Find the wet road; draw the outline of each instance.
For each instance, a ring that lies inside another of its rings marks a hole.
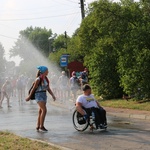
[[[83,132],[79,132],[74,129],[72,122],[72,111],[68,110],[74,105],[67,104],[67,107],[52,106],[52,104],[47,104],[48,108],[48,112],[45,123],[45,127],[50,131],[47,133],[40,133],[35,131],[37,116],[37,106],[35,102],[31,104],[30,102],[19,105],[17,101],[12,101],[12,108],[6,108],[5,101],[3,105],[3,109],[0,109],[0,130],[6,130],[11,131],[15,133],[24,137],[41,140],[49,142],[69,148],[79,150],[125,150],[150,150],[150,122],[146,121],[132,119],[126,118],[120,118],[112,116],[108,116],[108,122],[109,126],[107,131],[96,131],[92,132],[88,129]]]

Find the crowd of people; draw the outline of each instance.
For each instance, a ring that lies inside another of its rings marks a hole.
[[[44,123],[47,112],[47,106],[46,108],[47,98],[47,91],[49,93],[55,102],[56,99],[62,103],[66,103],[66,101],[72,99],[73,102],[76,106],[76,110],[83,115],[86,120],[89,116],[88,112],[91,113],[91,108],[95,107],[95,112],[98,122],[96,123],[102,125],[105,127],[107,126],[106,113],[106,112],[99,104],[95,99],[91,92],[91,88],[88,84],[88,72],[86,68],[85,67],[84,71],[79,74],[77,74],[74,70],[71,74],[71,77],[68,77],[66,72],[62,71],[60,75],[58,75],[53,72],[49,72],[47,67],[45,66],[39,66],[37,67],[38,71],[37,74],[34,79],[34,77],[28,77],[25,75],[21,75],[17,77],[16,76],[11,78],[1,78],[0,81],[0,85],[1,89],[0,94],[0,108],[3,108],[2,105],[4,99],[6,98],[7,100],[7,107],[11,107],[10,102],[10,97],[15,97],[21,104],[24,100],[29,102],[34,93],[35,102],[36,101],[39,107],[38,115],[37,124],[36,130],[39,131],[47,132],[48,130],[44,127]],[[87,113],[86,114],[83,110],[83,106],[87,111]],[[78,91],[80,91],[80,95],[77,94]],[[83,94],[81,94],[81,89],[83,92]],[[28,93],[28,92],[30,88],[30,93]],[[48,74],[50,74],[49,78]]]
[[[50,86],[55,95],[56,95],[57,99],[58,100],[63,103],[64,103],[68,100],[72,100],[75,104],[75,101],[77,97],[77,92],[80,91],[81,91],[82,87],[85,83],[88,83],[88,72],[86,68],[85,69],[84,71],[79,73],[74,71],[72,72],[70,77],[68,77],[67,73],[64,71],[62,71],[60,75],[58,75],[52,72],[50,76]]]
[[[12,77],[8,77],[0,78],[0,90],[1,88],[0,93],[0,108],[2,108],[2,103],[5,98],[7,99],[7,106],[10,107],[11,107],[10,103],[10,99],[11,97],[15,97],[15,99],[16,99],[21,103],[26,95],[27,91],[27,90],[31,85],[34,80],[33,78],[28,77],[24,75],[19,75],[21,76],[16,77],[18,76]]]
[[[60,103],[64,103],[68,100],[72,100],[74,103],[77,97],[77,92],[81,90],[81,86],[86,83],[88,83],[88,72],[86,68],[85,69],[83,72],[77,72],[73,71],[70,78],[67,73],[68,72],[63,71],[59,74],[55,74],[54,72],[50,72],[49,74],[50,86],[53,92],[56,96],[58,101],[62,102]],[[11,107],[10,102],[10,98],[13,97],[20,103],[22,103],[24,100],[32,84],[35,80],[36,77],[32,76],[29,77],[25,74],[21,74],[23,75],[20,75],[12,77],[8,77],[0,78],[0,108],[4,107],[2,105],[4,99],[8,100],[7,101],[7,106],[10,107]]]

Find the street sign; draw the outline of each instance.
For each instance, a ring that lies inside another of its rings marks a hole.
[[[64,55],[62,55],[60,59],[60,66],[62,67],[66,67],[68,64],[68,56]]]

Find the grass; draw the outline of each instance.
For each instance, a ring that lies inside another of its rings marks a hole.
[[[112,100],[98,100],[102,106],[108,107],[121,108],[125,108],[132,109],[141,110],[150,111],[150,101],[136,101],[131,99],[127,101],[128,100],[120,99],[114,99]]]
[[[60,150],[60,149],[50,145],[46,143],[35,141],[25,138],[20,137],[14,134],[10,133],[6,131],[7,132],[0,131],[0,150]]]

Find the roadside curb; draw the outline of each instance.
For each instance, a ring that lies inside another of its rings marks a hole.
[[[132,118],[137,119],[146,120],[150,121],[150,112],[147,111],[145,114],[145,111],[132,110],[130,111],[135,111],[133,112],[128,113],[125,111],[129,111],[130,110],[123,109],[120,110],[124,110],[121,112],[119,112],[120,109],[118,108],[113,108],[113,110],[117,111],[118,110],[118,112],[112,112],[112,109],[110,112],[109,108],[110,109],[109,107],[104,108],[106,109],[107,114],[115,116],[124,117],[128,118]]]
[[[137,119],[146,120],[150,121],[150,113],[149,111],[135,110],[117,108],[105,107],[103,108],[105,109],[107,114],[114,116],[122,117],[131,118]],[[54,102],[50,102],[52,105],[57,106],[63,108],[69,109],[64,103]],[[73,105],[69,100],[70,105],[71,107],[71,104],[73,109]]]

